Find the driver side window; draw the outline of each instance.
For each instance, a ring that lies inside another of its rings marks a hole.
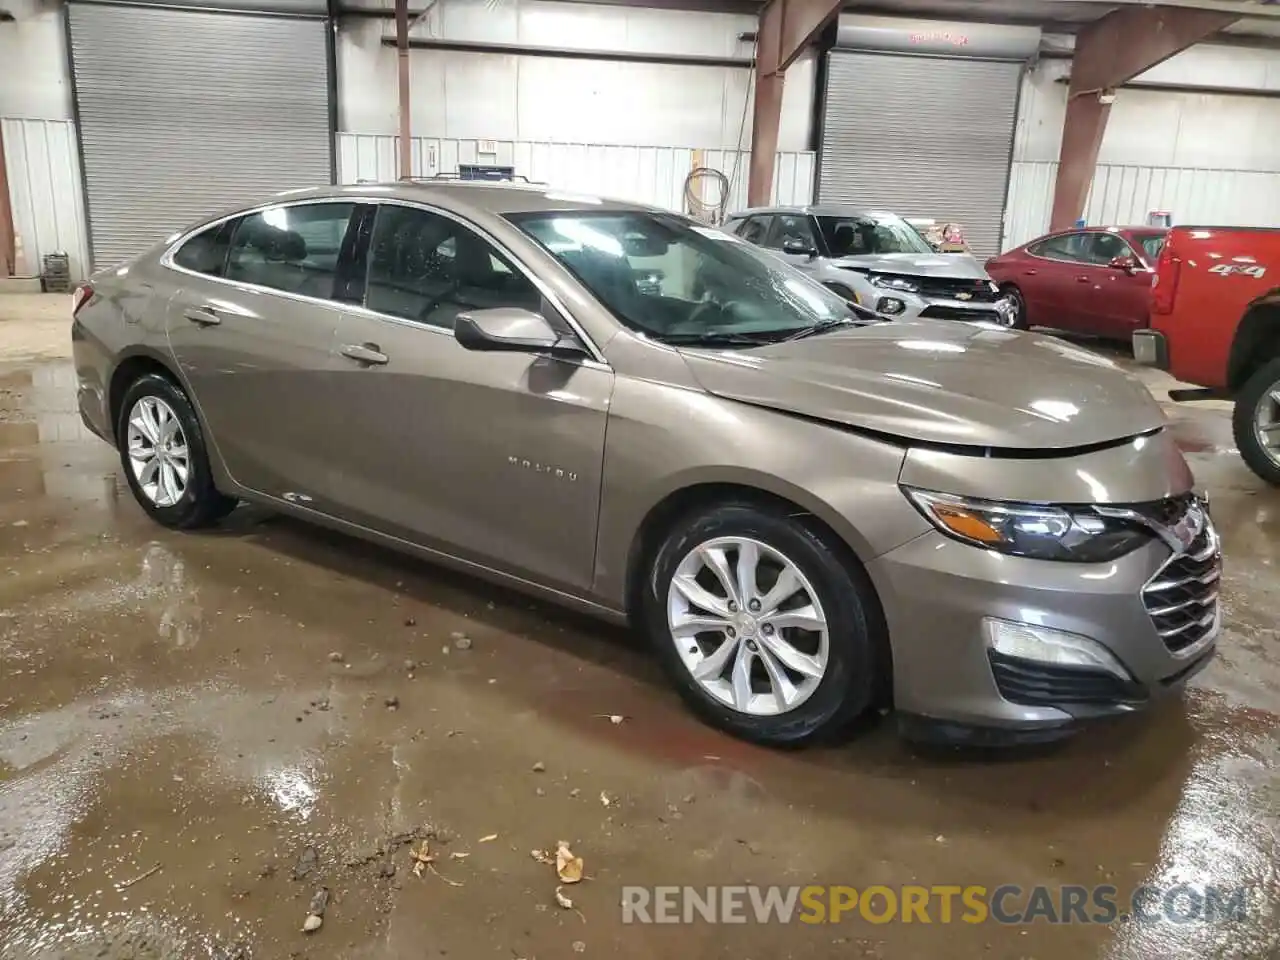
[[[809,216],[799,215],[780,215],[774,219],[774,225],[769,236],[763,245],[769,249],[782,250],[788,242],[798,241],[804,243],[807,248],[811,250],[817,248]]]
[[[500,307],[518,307],[537,312],[541,309],[542,296],[533,283],[486,240],[456,221],[420,208],[383,203],[378,209],[369,249],[369,270],[365,305],[370,310],[452,331],[457,315],[470,310]]]

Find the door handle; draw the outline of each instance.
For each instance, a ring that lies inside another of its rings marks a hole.
[[[1037,275],[1037,271],[1034,269],[1027,269],[1022,272],[1026,276],[1033,276]]]
[[[343,356],[365,365],[383,365],[389,362],[389,357],[378,349],[376,344],[348,344],[342,347],[341,352]]]
[[[204,306],[205,307],[191,308],[186,309],[183,314],[186,319],[200,326],[211,326],[220,324],[221,320],[212,307]]]
[[[1091,282],[1089,277],[1081,275],[1076,278],[1077,282],[1083,283],[1087,283]]]

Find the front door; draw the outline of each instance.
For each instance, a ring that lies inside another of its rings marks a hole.
[[[1109,232],[1091,234],[1090,257],[1094,265],[1091,271],[1093,278],[1089,311],[1093,332],[1110,338],[1128,340],[1135,329],[1146,324],[1149,312],[1152,272],[1123,237]],[[1129,270],[1111,267],[1110,263],[1117,257],[1131,257],[1135,266]]]
[[[1066,233],[1044,239],[1030,246],[1015,280],[1023,294],[1029,322],[1034,325],[1069,331],[1081,331],[1083,321],[1082,306],[1086,298],[1088,278],[1083,274],[1087,263],[1084,234]]]
[[[523,354],[467,351],[453,337],[454,319],[465,310],[504,306],[538,310],[554,323],[561,322],[526,275],[486,240],[451,217],[419,207],[385,204],[379,208],[369,249],[365,309],[346,311],[340,321],[333,360],[334,388],[343,405],[342,458],[333,478],[338,515],[361,525],[510,572],[552,581],[574,591],[589,587],[593,574],[605,430],[614,374],[602,364]]]
[[[190,238],[174,255],[174,265],[182,275],[181,288],[169,302],[167,323],[169,344],[211,439],[233,479],[248,488],[280,498],[298,492],[314,500],[320,499],[332,444],[330,354],[342,307],[333,301],[340,254],[356,205],[348,201],[277,206],[235,219]]]
[[[811,218],[801,214],[780,214],[775,216],[763,245],[791,265],[807,272],[813,271],[818,262],[815,256],[817,249],[817,242]],[[787,245],[794,242],[802,243],[811,253],[791,253],[786,250]]]

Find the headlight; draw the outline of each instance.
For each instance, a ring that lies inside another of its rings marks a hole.
[[[871,274],[868,281],[873,285],[882,288],[914,293],[919,292],[920,286],[918,282],[906,277],[878,274]]]
[[[1137,522],[1122,518],[1103,516],[1087,507],[1068,507],[988,501],[904,487],[906,494],[927,519],[943,533],[957,540],[1012,555],[1047,560],[1094,563],[1117,559],[1153,539],[1154,533]]]
[[[991,293],[996,294],[1000,293],[1000,289],[997,284],[993,281],[988,281],[988,286]]]

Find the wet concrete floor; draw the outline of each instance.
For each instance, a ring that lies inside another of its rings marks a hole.
[[[841,744],[777,753],[735,742],[693,721],[629,635],[414,561],[253,509],[239,509],[220,530],[178,535],[151,524],[131,500],[112,450],[83,431],[74,410],[74,373],[65,357],[0,355],[0,959],[323,958],[554,958],[574,956],[728,958],[1259,958],[1280,956],[1277,823],[1280,818],[1280,658],[1278,644],[1280,493],[1263,488],[1234,455],[1222,406],[1169,408],[1175,429],[1212,503],[1226,546],[1226,627],[1219,656],[1185,697],[1046,751],[956,755],[907,748],[883,720]],[[1115,885],[1121,902],[1139,884],[1248,887],[1242,919],[1181,923],[1159,920],[1070,925],[967,923],[870,923],[855,912],[835,924],[624,924],[619,906],[623,885],[738,885],[874,885]],[[555,868],[530,856],[561,839],[585,860],[586,881],[564,888],[574,907],[557,905]],[[321,929],[300,931],[314,892],[331,892]],[[424,836],[435,859],[418,877],[411,871]]]

